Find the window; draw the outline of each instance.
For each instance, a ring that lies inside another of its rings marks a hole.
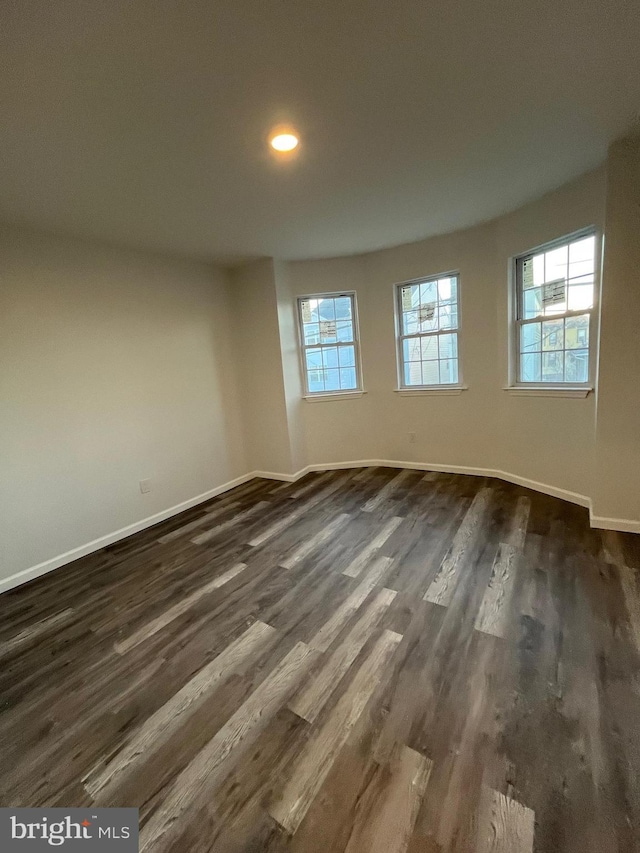
[[[351,392],[361,390],[361,376],[358,346],[357,311],[355,293],[323,294],[298,298],[299,324],[307,395]]]
[[[403,283],[396,286],[398,329],[398,355],[400,388],[410,388],[455,385],[459,383],[458,329],[459,325],[459,274],[452,273],[434,278]]]
[[[590,376],[590,332],[595,296],[596,241],[594,232],[583,233],[543,246],[516,259],[516,379],[519,384],[579,385],[588,383]]]

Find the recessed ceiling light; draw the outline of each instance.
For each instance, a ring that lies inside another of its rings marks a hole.
[[[275,151],[282,152],[289,152],[293,150],[298,146],[299,142],[298,136],[293,131],[277,133],[270,138],[270,144]]]

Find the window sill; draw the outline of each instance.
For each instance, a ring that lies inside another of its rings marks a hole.
[[[586,398],[594,389],[590,386],[578,386],[574,387],[570,386],[564,387],[552,386],[548,387],[534,385],[530,386],[509,386],[502,388],[513,396],[540,396],[555,397],[578,398]]]
[[[368,392],[361,390],[355,391],[321,393],[303,396],[303,399],[307,402],[316,403],[357,398],[361,397]]]
[[[419,396],[442,395],[446,396],[459,395],[463,390],[468,390],[467,386],[435,386],[411,388],[397,388],[392,390],[401,396]]]

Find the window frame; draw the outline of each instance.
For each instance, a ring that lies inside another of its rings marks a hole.
[[[399,282],[393,284],[396,346],[397,380],[397,390],[403,394],[418,394],[422,392],[431,393],[439,392],[446,393],[456,393],[466,388],[463,382],[461,345],[462,314],[461,307],[461,276],[459,270],[452,270]],[[405,335],[402,328],[402,288],[409,285],[426,284],[436,282],[440,279],[454,277],[457,281],[457,293],[456,304],[458,321],[455,329],[444,329]],[[458,375],[456,383],[445,383],[414,385],[407,385],[404,380],[404,367],[403,344],[405,339],[439,336],[454,333],[457,337],[457,351]]]
[[[364,393],[360,345],[359,321],[356,290],[351,290],[307,294],[296,296],[296,312],[298,332],[299,359],[304,391],[303,398],[308,399],[329,398],[349,396],[360,396]],[[302,318],[302,302],[311,299],[341,298],[346,297],[351,300],[352,321],[353,329],[353,340],[348,342],[338,342],[326,344],[306,344],[304,337],[304,324]],[[348,389],[313,391],[309,390],[309,380],[306,359],[306,350],[312,348],[353,346],[355,355],[356,387]]]
[[[507,389],[519,392],[550,392],[550,394],[574,391],[581,396],[585,396],[595,387],[598,343],[602,248],[602,235],[599,228],[592,225],[543,243],[531,249],[513,256],[510,263],[509,312],[510,321],[509,372],[509,381]],[[593,303],[591,308],[567,311],[558,314],[544,315],[528,319],[520,318],[523,291],[522,282],[524,261],[542,252],[547,252],[590,236],[594,237],[594,268]],[[549,319],[563,319],[589,314],[589,324],[588,363],[587,378],[584,382],[568,381],[557,382],[529,381],[520,381],[520,328],[524,325]]]

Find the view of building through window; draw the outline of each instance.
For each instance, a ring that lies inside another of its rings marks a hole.
[[[416,387],[455,384],[459,382],[458,329],[458,275],[448,275],[439,278],[397,285],[399,328],[399,354],[401,387]]]
[[[596,236],[583,231],[575,236],[555,241],[517,258],[515,262],[516,307],[515,320],[516,381],[521,384],[586,385],[590,378],[590,342],[592,314],[595,302]],[[398,373],[400,388],[428,388],[459,385],[460,381],[459,354],[459,274],[450,274],[396,284]],[[330,293],[299,297],[298,305],[303,367],[308,395],[361,390],[356,303],[355,293]]]
[[[308,394],[359,390],[359,383],[355,298],[354,294],[322,295],[298,299],[298,304],[307,390]]]
[[[518,381],[524,383],[580,384],[589,382],[589,341],[591,314],[594,305],[595,289],[595,234],[582,235],[559,244],[555,243],[517,259],[516,273],[518,314],[516,320],[517,329]]]

